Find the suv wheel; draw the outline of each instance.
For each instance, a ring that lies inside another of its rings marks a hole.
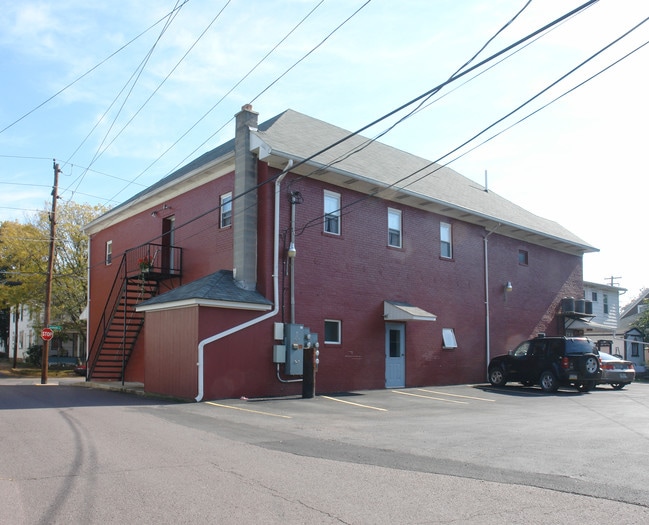
[[[584,374],[591,377],[595,375],[599,368],[598,358],[593,354],[585,354],[582,359],[582,365]]]
[[[498,387],[504,386],[506,383],[506,379],[503,370],[499,367],[494,367],[489,370],[489,380],[492,385]]]
[[[541,374],[539,381],[542,390],[548,393],[557,391],[559,385],[555,376],[551,371],[546,371]]]

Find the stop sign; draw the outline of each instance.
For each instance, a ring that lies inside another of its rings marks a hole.
[[[42,329],[41,333],[41,337],[44,341],[48,341],[52,339],[54,334],[53,330],[47,327]]]

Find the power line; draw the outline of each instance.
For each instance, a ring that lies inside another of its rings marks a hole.
[[[114,52],[70,83],[65,86],[41,103],[2,129],[0,130],[0,134],[9,129],[42,107],[75,84],[95,70],[126,48],[164,20],[190,0],[184,0],[183,4],[174,8],[171,12],[167,14]]]
[[[91,166],[98,157],[100,151],[130,96],[153,53],[155,49],[177,15],[179,12],[174,10],[174,16],[168,18],[158,37],[136,69],[106,110],[100,119],[96,123],[77,148],[68,159],[70,161],[94,131],[104,119],[110,110],[117,101],[124,91],[130,84],[130,88],[117,112],[89,164]],[[84,173],[79,178],[79,185],[86,174]]]
[[[292,165],[292,170],[299,166],[307,163],[316,157],[358,135],[369,128],[423,99],[447,85],[503,55],[527,41],[532,39],[543,32],[588,7],[599,0],[589,0],[589,1],[547,24],[471,67],[452,76],[448,80],[386,114],[358,130],[347,135],[306,158]],[[176,231],[217,210],[222,206],[218,205],[204,212],[173,228]],[[267,184],[275,181],[285,170],[250,189],[232,197],[231,202]],[[148,244],[160,238],[161,234],[149,240],[144,242],[140,246]],[[415,174],[421,172],[419,169]]]
[[[209,23],[202,32],[185,53],[153,91],[145,101],[115,135],[107,145],[101,149],[103,145],[98,148],[97,153],[91,162],[91,165],[99,159],[132,122],[162,87],[180,65],[194,48],[201,40],[207,32],[221,15],[228,5],[230,4],[231,0],[227,0],[226,4],[221,9],[217,14]],[[77,187],[81,184],[81,180],[80,180]]]
[[[320,7],[324,0],[322,0],[312,9],[259,61],[232,87],[206,112],[160,155],[132,180],[134,182],[150,169],[164,156],[172,149],[196,127],[201,122],[229,95],[246,79],[283,43]],[[190,153],[173,168],[172,168],[168,174],[172,173],[200,148],[228,125],[233,119],[231,118],[219,128],[202,143]],[[111,198],[116,198],[120,193],[126,189],[129,185],[127,185]]]
[[[609,48],[623,39],[649,20],[648,16],[641,22],[605,46],[522,104],[457,147],[418,170],[409,174],[395,182],[368,195],[362,197],[340,208],[340,211],[351,208],[389,189],[395,188],[403,189],[433,174],[464,156],[537,113],[590,81],[619,63],[647,45],[649,41],[645,42],[603,69],[583,81],[516,122],[444,164],[439,164],[442,160],[456,152],[488,131],[498,124],[518,111],[598,56]],[[313,225],[320,225],[326,216],[322,215],[309,221],[301,229],[300,234]],[[416,179],[402,186],[402,183],[432,166],[436,166],[433,170],[426,172]]]

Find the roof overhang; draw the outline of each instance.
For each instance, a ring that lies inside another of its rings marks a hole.
[[[291,168],[291,172],[302,176],[309,177],[342,187],[351,188],[356,191],[372,196],[377,195],[384,199],[445,216],[483,227],[488,231],[497,230],[498,234],[526,242],[543,246],[566,253],[580,255],[587,253],[599,252],[599,249],[584,243],[575,242],[495,217],[409,189],[398,187],[392,184],[361,176],[331,165],[326,165],[311,158],[305,159],[286,152],[274,149],[256,134],[252,132],[250,149],[271,167],[282,170],[286,165],[287,160],[292,160],[296,164]]]
[[[421,308],[415,306],[408,303],[395,301],[384,301],[384,319],[387,321],[436,321],[436,315],[433,314]]]
[[[158,206],[193,189],[197,188],[234,170],[234,152],[228,152],[220,157],[198,167],[176,178],[172,178],[166,183],[157,186],[155,184],[140,194],[138,194],[100,216],[83,227],[83,231],[89,236],[101,230],[148,210],[152,207]]]
[[[212,300],[196,298],[197,299],[188,299],[140,306],[136,305],[134,309],[138,312],[164,311],[168,310],[193,307],[200,307],[230,309],[254,311],[270,311],[273,305],[265,304],[250,303],[227,301]]]

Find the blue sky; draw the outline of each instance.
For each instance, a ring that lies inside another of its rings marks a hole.
[[[233,137],[232,115],[250,101],[263,121],[289,108],[354,131],[445,81],[526,5],[526,0],[271,0],[107,1],[0,1],[0,58],[2,67],[0,123],[0,220],[22,219],[26,213],[48,207],[53,178],[52,158],[61,164],[61,198],[90,203],[117,204],[193,158]],[[646,267],[646,208],[647,196],[646,139],[649,44],[570,93],[565,93],[649,41],[649,21],[463,150],[449,166],[483,185],[488,174],[489,189],[543,217],[557,221],[601,251],[584,257],[584,279],[604,284],[611,277],[628,290],[623,305],[649,283]],[[649,4],[644,0],[601,0],[490,69],[483,68],[446,87],[434,101],[381,138],[382,142],[435,161],[540,92],[649,16]],[[535,0],[479,54],[478,62],[582,4],[587,0]],[[372,137],[385,129],[391,120],[363,133]],[[469,152],[470,148],[500,132],[494,139]],[[537,113],[515,126],[516,121],[541,108]],[[181,3],[174,16],[162,19]],[[163,18],[144,35],[128,43]]]

